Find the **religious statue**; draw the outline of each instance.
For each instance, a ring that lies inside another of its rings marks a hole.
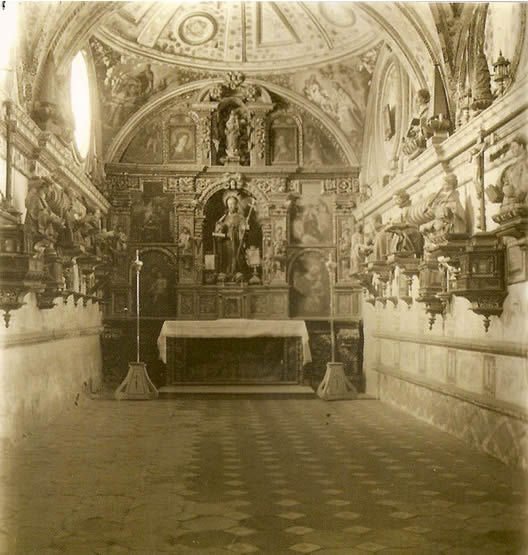
[[[351,248],[351,229],[347,225],[343,225],[339,242],[338,247],[340,256],[341,270],[341,274],[344,278],[346,276],[350,273],[350,263],[349,259]]]
[[[439,192],[431,198],[425,211],[425,216],[432,219],[427,223],[423,224],[420,229],[424,235],[430,248],[438,241],[445,241],[448,233],[466,233],[467,229],[465,211],[461,204],[457,189],[458,181],[456,175],[452,174],[447,174],[444,178],[443,185]]]
[[[271,266],[271,270],[274,281],[280,281],[285,279],[285,265],[287,250],[287,242],[284,236],[284,232],[282,226],[277,226],[274,233],[273,250],[273,260]]]
[[[510,148],[515,160],[512,164],[506,167],[501,177],[500,185],[491,185],[486,188],[486,192],[491,202],[502,202],[501,208],[508,208],[516,204],[526,204],[528,200],[528,162],[527,141],[524,136],[518,135],[512,141]]]
[[[417,91],[415,101],[415,110],[408,129],[406,136],[403,140],[403,149],[404,153],[412,158],[416,156],[426,148],[426,140],[430,135],[425,128],[429,110],[430,94],[427,89],[421,89]]]
[[[365,248],[363,234],[363,229],[362,225],[357,223],[354,218],[353,222],[354,224],[354,231],[351,236],[350,241],[350,254],[349,275],[352,277],[361,272],[365,259]]]
[[[280,258],[284,259],[286,256],[286,250],[287,242],[284,236],[283,228],[279,226],[275,227],[274,242],[273,244],[274,248],[274,258]]]
[[[237,157],[239,154],[240,123],[240,121],[235,111],[232,110],[226,123],[225,133],[226,135],[226,153],[228,157]]]
[[[68,248],[75,246],[80,247],[83,241],[82,234],[82,229],[87,212],[87,207],[72,187],[66,187],[61,193],[59,202],[60,210],[59,216],[64,220],[64,226],[59,237],[59,242],[61,246]]]
[[[369,260],[375,262],[385,261],[391,250],[391,234],[386,231],[386,226],[383,224],[381,215],[377,214],[374,219],[374,233],[372,253],[370,255]]]
[[[51,187],[51,183],[46,180],[39,180],[36,184],[31,187],[25,201],[26,208],[25,225],[32,244],[32,248],[36,251],[36,255],[41,255],[47,249],[54,250],[58,238],[59,232],[64,228],[64,220],[57,214],[51,208],[47,197]]]
[[[187,255],[192,254],[193,241],[193,237],[188,227],[184,226],[179,236],[178,246],[180,247],[181,253]]]
[[[227,195],[224,201],[226,207],[226,211],[222,217],[216,222],[213,235],[215,242],[215,253],[217,254],[219,262],[219,279],[223,277],[235,281],[242,281],[246,269],[245,260],[245,246],[246,232],[249,228],[248,222],[250,217],[245,218],[240,210],[238,196],[230,191]]]
[[[402,257],[410,257],[419,258],[423,255],[424,239],[417,227],[409,224],[395,222],[397,223],[392,223],[387,227],[387,231],[393,234],[393,237],[390,248],[391,252]]]

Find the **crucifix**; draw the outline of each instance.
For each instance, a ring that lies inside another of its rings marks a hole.
[[[473,178],[476,194],[479,201],[479,204],[477,216],[478,217],[477,228],[484,233],[486,230],[486,203],[484,193],[484,162],[485,152],[489,145],[489,140],[487,140],[483,128],[479,132],[475,146],[470,151],[470,162],[473,162],[475,166],[474,178]]]

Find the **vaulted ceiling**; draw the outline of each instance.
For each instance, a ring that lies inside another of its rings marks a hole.
[[[297,68],[367,51],[380,40],[379,29],[357,4],[344,2],[232,2],[176,2],[166,3],[152,2],[128,3],[104,21],[97,34],[109,44],[160,61],[207,69],[257,71]]]

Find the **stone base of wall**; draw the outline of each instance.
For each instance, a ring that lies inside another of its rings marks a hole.
[[[376,393],[379,399],[407,412],[462,440],[469,445],[487,453],[510,465],[528,469],[528,422],[526,418],[506,411],[495,410],[449,394],[431,385],[421,385],[403,375],[369,370],[366,382],[371,384],[370,393]]]

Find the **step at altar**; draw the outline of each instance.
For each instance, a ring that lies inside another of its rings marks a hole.
[[[289,398],[304,398],[302,399],[316,398],[314,390],[310,386],[297,384],[258,385],[252,384],[245,385],[241,384],[220,384],[216,385],[204,384],[182,384],[161,387],[159,390],[159,399],[165,399],[187,397],[230,398],[259,398],[266,399]]]

